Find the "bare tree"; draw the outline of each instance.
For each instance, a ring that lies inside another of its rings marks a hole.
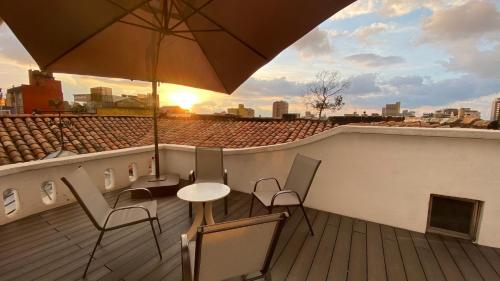
[[[306,105],[311,107],[318,112],[318,117],[321,118],[324,111],[328,110],[334,112],[340,110],[345,105],[343,97],[343,93],[350,87],[350,81],[342,80],[339,73],[334,71],[321,71],[316,75],[315,80],[308,84],[308,91],[305,95],[304,98]]]

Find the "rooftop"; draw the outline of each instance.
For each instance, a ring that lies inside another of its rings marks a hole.
[[[436,235],[418,233],[312,209],[307,209],[317,235],[309,236],[307,225],[301,212],[294,212],[285,227],[278,243],[271,269],[273,280],[476,280],[498,280],[500,276],[500,249],[481,246],[457,239]],[[0,247],[0,280],[78,280],[81,276],[98,233],[80,207],[75,203],[26,218],[2,227]],[[190,224],[187,203],[174,197],[158,198],[159,217],[164,231],[159,237],[163,258],[160,262],[148,224],[142,224],[104,234],[102,245],[97,251],[89,271],[88,280],[179,280],[181,276],[180,236]],[[230,213],[224,217],[222,201],[217,202],[214,208],[216,221],[237,219],[247,217],[250,198],[248,194],[233,191],[230,195]],[[105,194],[110,203],[114,200],[117,191]],[[126,204],[132,199],[125,199],[122,204]],[[262,207],[257,213],[266,213]]]
[[[332,128],[331,123],[325,121],[299,120],[287,121],[263,119],[234,119],[214,118],[210,119],[180,118],[167,119],[161,118],[159,122],[159,143],[165,143],[187,145],[210,146],[220,146],[228,148],[237,148],[261,146],[290,142],[307,137]],[[63,117],[63,121],[70,121],[71,125],[63,129],[65,138],[65,149],[78,154],[113,150],[138,146],[149,145],[153,143],[152,129],[152,119],[145,117],[108,117],[71,115]],[[58,122],[58,117],[47,115],[41,116],[20,115],[16,116],[0,117],[0,165],[24,162],[40,159],[60,148]]]

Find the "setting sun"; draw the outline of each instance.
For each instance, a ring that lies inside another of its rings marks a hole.
[[[197,94],[193,92],[182,90],[184,91],[180,91],[170,92],[168,95],[168,101],[173,105],[177,105],[185,109],[191,109],[194,104],[198,102],[199,99]]]

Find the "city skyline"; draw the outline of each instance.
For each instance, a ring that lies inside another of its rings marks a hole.
[[[323,70],[336,70],[353,83],[346,95],[346,106],[339,114],[355,112],[379,112],[382,105],[400,100],[404,107],[415,111],[419,114],[449,107],[469,107],[479,110],[483,116],[490,116],[492,98],[500,97],[500,43],[499,29],[500,25],[499,1],[406,1],[360,0],[324,22],[256,73],[230,96],[172,85],[163,84],[160,88],[160,98],[162,105],[181,104],[199,113],[219,112],[242,102],[256,110],[255,115],[272,116],[272,101],[285,100],[290,104],[290,112],[304,113],[307,109],[301,99],[306,90],[306,83],[312,79],[316,72]],[[31,68],[36,69],[36,65],[5,24],[0,27],[0,87],[5,89],[27,82],[26,71]],[[65,99],[72,100],[73,94],[87,93],[89,88],[97,86],[113,87],[117,93],[132,94],[148,92],[149,83],[62,74],[55,74],[56,79],[62,80]]]

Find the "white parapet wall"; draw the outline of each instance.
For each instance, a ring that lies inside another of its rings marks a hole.
[[[271,146],[240,149],[225,149],[225,166],[229,172],[229,184],[232,189],[249,193],[253,190],[254,180],[264,177],[276,177],[284,184],[295,154],[300,153],[323,160],[306,201],[306,206],[326,211],[425,233],[430,194],[438,194],[484,201],[480,222],[477,242],[484,245],[500,247],[500,178],[500,131],[464,129],[439,129],[342,126],[296,142]],[[138,177],[148,174],[153,148],[144,147],[73,156],[65,158],[9,165],[0,167],[0,192],[12,188],[18,191],[19,209],[8,217],[0,211],[0,225],[5,223],[74,201],[72,196],[59,178],[80,165],[85,167],[102,192],[128,186],[130,182],[128,168],[130,163],[136,163]],[[161,144],[161,172],[175,172],[186,178],[189,171],[194,168],[194,147]],[[41,200],[40,185],[47,180],[54,181],[57,190],[55,203],[48,205]],[[115,183],[112,189],[104,189],[104,171],[113,168]]]

